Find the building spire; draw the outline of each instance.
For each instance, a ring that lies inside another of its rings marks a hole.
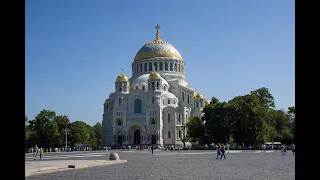
[[[121,70],[123,75],[123,68]]]
[[[157,24],[155,28],[156,28],[157,32],[156,33],[156,40],[160,40],[160,33],[159,32],[160,26]]]

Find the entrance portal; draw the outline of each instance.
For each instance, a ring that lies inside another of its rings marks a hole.
[[[151,144],[156,144],[156,135],[151,135]]]
[[[134,133],[134,144],[140,144],[140,130],[135,130]]]
[[[122,145],[122,136],[118,136],[117,143],[121,145]]]

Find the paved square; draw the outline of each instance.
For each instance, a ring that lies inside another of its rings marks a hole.
[[[181,153],[175,152],[155,152],[155,155],[151,155],[150,151],[145,151],[140,152],[134,151],[130,152],[126,151],[118,151],[120,159],[128,160],[128,163],[90,168],[58,172],[36,176],[27,177],[26,180],[57,180],[75,180],[84,179],[88,180],[107,179],[130,179],[134,180],[139,179],[190,179],[205,180],[212,179],[233,179],[244,180],[275,179],[290,180],[295,179],[295,159],[289,151],[286,156],[281,156],[279,151],[268,153],[247,152],[235,153],[226,153],[227,159],[216,160],[216,151],[181,151]],[[108,155],[104,156],[84,156],[84,159],[107,159]]]

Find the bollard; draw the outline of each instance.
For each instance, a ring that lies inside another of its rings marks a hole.
[[[113,152],[113,153],[110,154],[109,159],[110,160],[119,160],[119,155],[118,154]]]

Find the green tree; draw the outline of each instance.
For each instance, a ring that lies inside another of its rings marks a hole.
[[[96,135],[92,127],[84,122],[80,121],[76,121],[70,124],[70,130],[68,138],[68,142],[70,141],[71,146],[75,146],[77,144],[87,144],[90,146],[96,146],[97,144]]]
[[[97,143],[97,145],[101,144],[101,140],[102,126],[100,122],[97,122],[93,127],[94,132],[95,132]]]
[[[205,106],[204,110],[202,111],[204,112],[205,126],[209,137],[216,143],[229,143],[230,138],[232,135],[233,117],[232,119],[231,113],[232,113],[230,108],[229,107],[228,103],[224,102],[215,102],[217,103],[211,105]]]
[[[187,137],[186,138],[192,142],[199,142],[203,141],[205,134],[205,128],[204,123],[201,118],[200,118],[197,116],[191,116],[190,115],[189,120],[186,124]]]
[[[275,107],[274,97],[273,97],[268,88],[264,87],[257,89],[253,91],[251,91],[251,94],[253,94],[257,96],[258,96],[259,99],[261,104],[266,105],[268,107]]]
[[[56,126],[52,124],[53,121],[56,115],[57,114],[53,111],[47,110],[42,110],[35,118],[34,120],[29,121],[29,125],[31,129],[34,133],[30,136],[30,142],[34,143],[39,145],[39,147],[50,147],[55,146],[58,140],[56,140],[57,136],[50,137],[48,137],[52,135],[52,133],[54,134]],[[56,139],[51,139],[54,138]]]
[[[57,115],[59,116],[55,116],[54,121],[57,125],[58,126],[59,138],[60,139],[59,144],[64,145],[65,143],[66,138],[65,137],[66,132],[65,132],[67,127],[68,130],[69,128],[70,121],[68,117],[69,116],[63,115]]]

